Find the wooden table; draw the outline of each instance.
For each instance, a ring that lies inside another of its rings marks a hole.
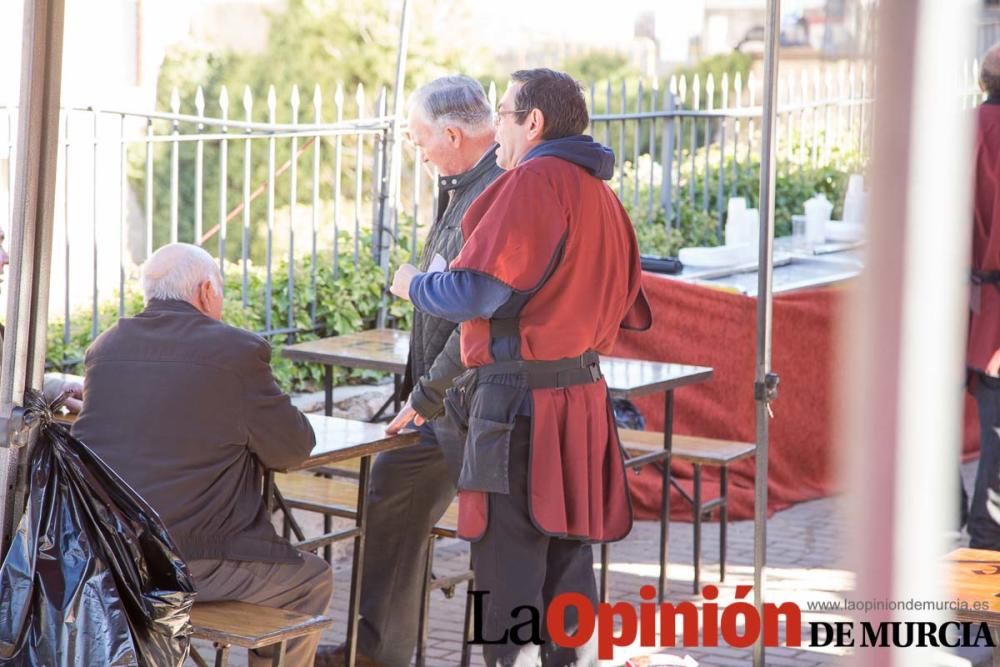
[[[367,518],[367,496],[369,485],[371,457],[376,454],[416,444],[420,436],[414,432],[390,436],[385,434],[383,425],[318,415],[306,415],[316,435],[316,444],[307,459],[296,465],[280,470],[270,470],[265,477],[265,502],[269,515],[276,502],[283,511],[291,528],[300,542],[297,546],[305,550],[313,550],[339,540],[354,539],[354,546],[346,641],[348,653],[347,664],[353,666],[355,661],[362,579]],[[355,527],[333,534],[330,517],[324,517],[324,535],[307,541],[274,483],[274,473],[309,469],[360,457],[360,466]]]
[[[951,552],[946,559],[947,576],[951,584],[954,599],[968,604],[969,608],[955,611],[954,615],[958,620],[979,623],[984,622],[988,624],[995,641],[1000,630],[1000,552],[989,550],[962,548]],[[1000,667],[1000,641],[993,649],[993,667]],[[973,609],[976,603],[987,608],[983,609]]]
[[[658,603],[663,603],[667,588],[667,569],[669,541],[670,493],[670,460],[672,445],[674,391],[679,388],[707,381],[713,376],[712,368],[612,357],[601,357],[600,365],[612,397],[628,399],[663,392],[665,397],[663,441],[663,451],[643,456],[647,463],[662,463],[660,539],[660,565],[658,583]],[[609,552],[607,544],[602,544],[600,589],[601,601],[608,601],[608,583],[607,579]]]
[[[631,398],[662,392],[665,396],[664,449],[662,453],[651,454],[649,462],[662,462],[664,470],[661,529],[662,546],[660,555],[659,600],[661,604],[666,590],[667,541],[669,530],[669,469],[673,419],[673,392],[678,388],[707,381],[713,376],[712,368],[612,357],[601,357],[600,365],[613,398]],[[405,371],[410,337],[408,332],[384,329],[374,329],[288,346],[282,349],[283,356],[296,361],[319,363],[325,365],[326,414],[332,414],[333,365],[391,372],[396,376],[396,408],[398,412],[398,391],[400,378]],[[602,567],[601,589],[603,600],[607,597],[606,567]],[[607,558],[605,548],[602,552],[602,560]]]
[[[334,376],[334,367],[365,369],[392,373],[394,377],[394,394],[392,400],[397,413],[400,407],[399,393],[401,381],[406,369],[410,337],[408,332],[386,329],[374,329],[290,345],[283,348],[282,355],[290,360],[311,363],[318,363],[324,365],[325,415],[332,416]],[[373,421],[381,415],[388,406],[388,400],[373,417]]]

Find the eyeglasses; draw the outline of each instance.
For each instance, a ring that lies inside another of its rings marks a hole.
[[[531,110],[529,109],[502,110],[498,108],[495,111],[494,121],[494,125],[498,127],[501,122],[503,116],[509,114],[526,113]]]

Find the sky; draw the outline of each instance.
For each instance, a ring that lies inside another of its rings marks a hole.
[[[633,35],[635,17],[643,12],[655,10],[662,25],[657,25],[657,32],[661,37],[661,51],[667,60],[678,61],[687,56],[688,39],[701,31],[705,0],[576,0],[505,0],[501,2],[473,2],[473,12],[483,18],[482,25],[489,25],[494,34],[518,35],[523,39],[577,39],[590,42],[616,42],[630,39]],[[807,7],[822,6],[825,0],[782,0],[781,5],[783,14],[798,12]],[[766,8],[766,0],[732,0],[729,4]]]
[[[705,0],[465,0],[474,26],[483,26],[482,41],[498,51],[555,42],[578,42],[620,46],[632,43],[636,17],[643,12],[656,10],[660,53],[665,62],[677,63],[686,60],[690,38],[701,31]],[[130,79],[126,68],[135,64],[122,54],[128,51],[135,29],[127,24],[130,6],[133,15],[137,0],[66,0],[63,101],[75,105],[99,104],[130,108],[145,107],[152,101],[125,89],[121,82]],[[241,0],[141,0],[142,11],[157,29],[143,33],[143,49],[148,55],[142,64],[146,80],[156,81],[155,70],[167,46],[187,39],[193,18],[210,5],[238,5]],[[0,107],[17,99],[23,0],[0,0]],[[782,10],[787,14],[809,6],[823,5],[824,0],[782,0]],[[723,0],[728,4],[742,4],[764,8],[766,0]],[[250,4],[280,4],[281,0],[245,0]],[[403,0],[385,0],[399,7]]]

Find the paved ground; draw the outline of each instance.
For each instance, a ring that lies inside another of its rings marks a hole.
[[[794,600],[803,608],[803,624],[811,620],[839,620],[828,613],[806,611],[807,603],[842,600],[853,587],[853,575],[839,565],[846,530],[834,497],[801,504],[778,513],[768,521],[768,599],[777,603]],[[629,538],[613,547],[611,557],[610,599],[640,604],[639,589],[644,584],[656,585],[659,523],[638,522]],[[451,600],[437,592],[433,594],[428,649],[428,666],[452,667],[459,664],[465,598],[463,590]],[[726,580],[719,592],[719,606],[735,598],[735,586],[753,583],[753,522],[730,523]],[[700,607],[702,599],[692,594],[692,525],[687,523],[672,523],[670,536],[669,599],[675,603],[690,601]],[[772,648],[767,651],[767,665],[804,667],[851,664],[851,659],[842,649]],[[346,602],[349,580],[349,549],[340,550],[335,567],[335,594],[329,611],[336,623],[324,637],[324,643],[341,643],[346,625]],[[733,667],[751,665],[751,650],[721,646],[714,648],[668,649],[659,652],[683,658],[687,654],[702,667]],[[468,546],[462,542],[451,540],[438,542],[435,572],[445,575],[465,569],[468,563]],[[718,524],[708,524],[703,537],[702,584],[718,583]],[[620,665],[630,657],[657,652],[637,646],[619,648],[608,665]],[[981,650],[966,653],[972,661],[942,659],[941,665],[988,665],[988,653]],[[975,471],[975,462],[962,466],[968,489]],[[233,655],[232,665],[245,665],[245,655]],[[473,665],[483,665],[478,648],[474,649]],[[963,536],[956,539],[956,547],[966,541]],[[600,561],[595,548],[595,562]]]
[[[852,586],[853,577],[834,564],[840,533],[834,509],[835,501],[827,499],[798,505],[774,516],[768,525],[769,578],[770,590],[776,600],[808,601],[836,599]],[[659,525],[654,522],[639,522],[627,540],[614,546],[611,552],[610,596],[613,601],[640,603],[639,590],[643,584],[656,584]],[[448,601],[439,593],[433,597],[428,651],[429,665],[455,666],[459,661],[464,599],[458,596]],[[720,588],[719,602],[734,598],[736,584],[753,584],[753,525],[751,521],[730,524],[726,582]],[[668,569],[670,601],[701,600],[692,594],[693,569],[691,565],[692,524],[674,523],[671,527],[671,563]],[[712,649],[695,649],[667,651],[681,657],[688,654],[702,665],[725,667],[750,664],[750,651],[720,647]],[[808,650],[780,648],[768,651],[768,665],[809,665],[830,664],[830,655]],[[436,570],[444,573],[457,571],[468,563],[468,547],[460,542],[442,543],[438,545]],[[718,541],[717,524],[710,524],[704,539],[702,583],[717,583],[719,570],[717,565]],[[337,588],[331,609],[337,625],[329,632],[331,641],[341,641],[346,613],[346,581],[348,573],[346,569],[336,575]],[[654,652],[635,647],[618,650],[611,664],[621,664],[630,656]],[[477,651],[473,665],[483,665]]]

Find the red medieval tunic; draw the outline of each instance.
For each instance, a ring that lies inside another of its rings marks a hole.
[[[976,164],[974,227],[972,254],[972,269],[974,274],[987,274],[1000,271],[1000,104],[986,102],[979,107],[975,148]],[[984,283],[973,288],[967,352],[967,364],[971,369],[984,370],[991,356],[1000,346],[1000,285]]]
[[[584,169],[560,158],[548,156],[531,159],[498,178],[472,205],[462,220],[465,247],[449,268],[482,273],[530,297],[519,314],[520,357],[527,361],[555,361],[591,352],[611,353],[620,327],[643,329],[651,324],[650,310],[642,294],[639,251],[630,219],[610,187]],[[530,515],[536,527],[547,535],[599,542],[623,539],[631,530],[632,514],[626,475],[605,381],[600,381],[567,387],[531,389],[532,417],[528,488]],[[462,360],[468,369],[492,365],[490,321],[478,318],[461,324]],[[474,541],[484,534],[488,520],[488,495],[478,491],[460,491],[459,534]]]

